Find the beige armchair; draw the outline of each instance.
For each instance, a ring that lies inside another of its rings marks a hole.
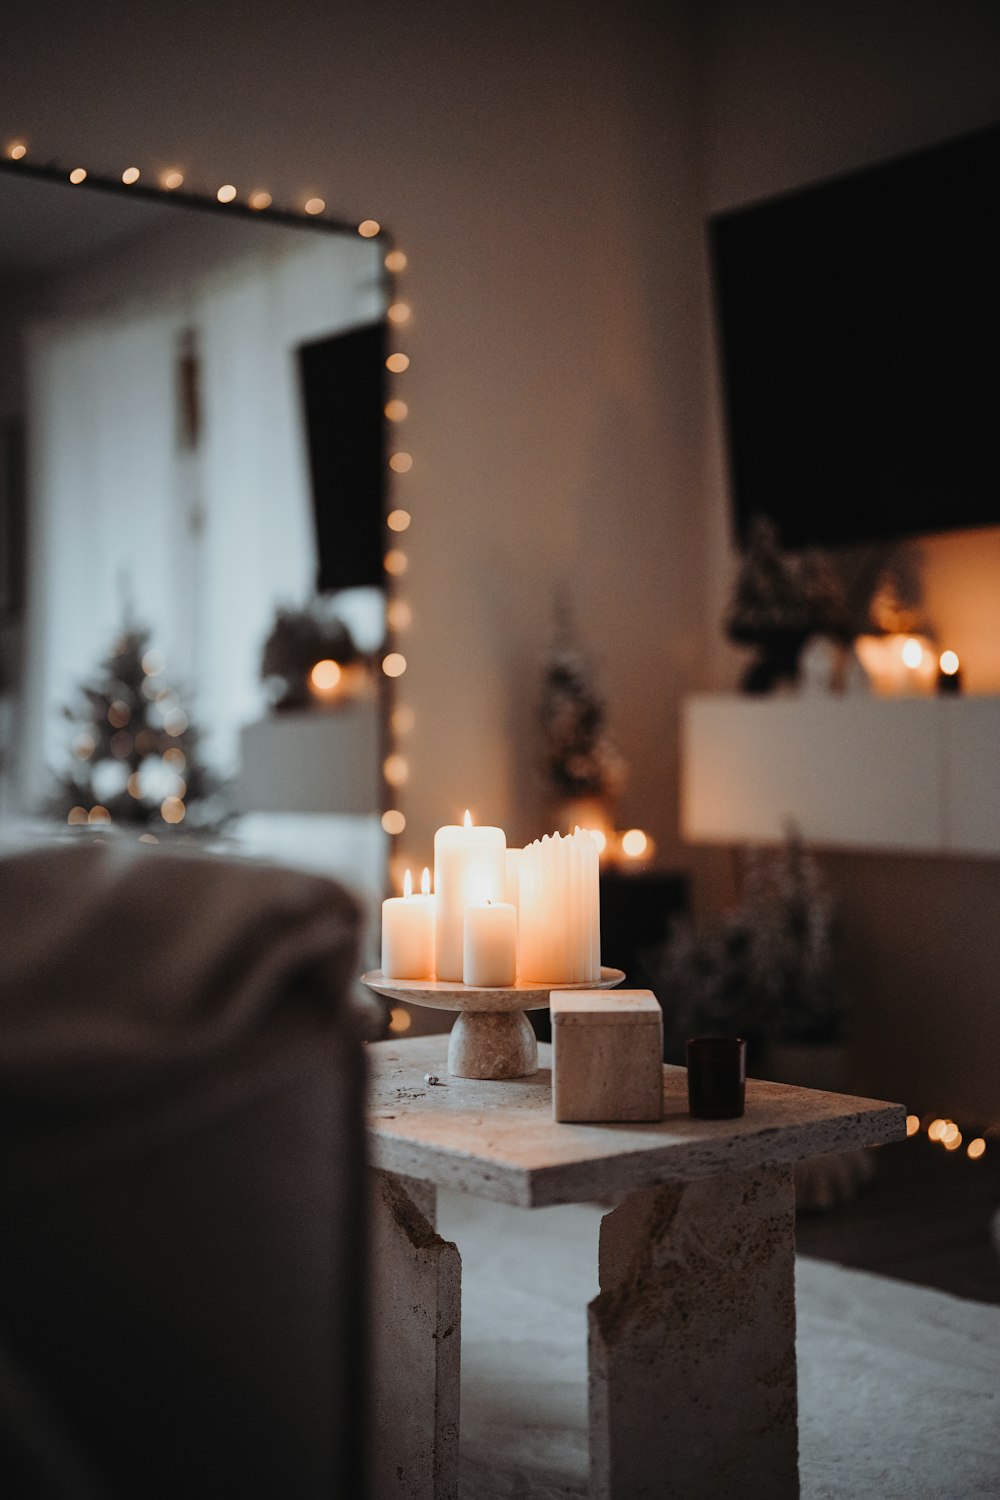
[[[277,1500],[364,1496],[364,1062],[361,1027],[347,995],[356,970],[359,911],[342,887],[311,875],[113,842],[37,850],[0,860],[0,1493],[10,1497]]]

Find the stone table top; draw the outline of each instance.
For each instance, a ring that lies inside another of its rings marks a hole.
[[[447,1034],[370,1044],[369,1139],[374,1166],[433,1184],[526,1208],[599,1199],[656,1183],[681,1181],[797,1160],[829,1152],[881,1144],[906,1136],[903,1105],[748,1079],[745,1116],[736,1120],[710,1121],[693,1119],[688,1113],[685,1068],[664,1066],[664,1120],[653,1124],[564,1124],[552,1120],[551,1046],[539,1045],[539,1072],[522,1080],[488,1081],[452,1077],[447,1070]],[[441,1082],[428,1085],[426,1075],[436,1076]]]

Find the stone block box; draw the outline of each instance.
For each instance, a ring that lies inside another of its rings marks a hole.
[[[650,990],[576,990],[551,993],[553,1054],[553,1117],[558,1122],[631,1122],[658,1121],[663,1118],[663,1027],[661,1007]]]

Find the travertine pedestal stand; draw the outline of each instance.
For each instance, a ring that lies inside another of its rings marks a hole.
[[[788,1500],[798,1495],[794,1288],[793,1161],[826,1152],[880,1143],[906,1135],[903,1106],[749,1080],[745,1117],[726,1121],[696,1121],[687,1114],[685,1070],[664,1068],[664,1119],[660,1124],[560,1125],[551,1119],[550,1048],[540,1047],[541,1069],[531,1077],[502,1084],[455,1078],[438,1087],[424,1085],[425,1075],[443,1069],[443,1038],[430,1037],[370,1046],[373,1080],[370,1139],[379,1181],[375,1263],[385,1268],[376,1301],[376,1500],[455,1500],[458,1491],[459,1251],[433,1232],[433,1189],[446,1186],[527,1208],[628,1194],[602,1222],[599,1256],[600,1293],[589,1309],[591,1496],[596,1500]]]
[[[361,981],[378,994],[415,1005],[460,1012],[449,1034],[447,1057],[448,1072],[453,1076],[472,1079],[499,1080],[522,1078],[535,1072],[538,1065],[536,1038],[525,1012],[548,1007],[552,990],[612,988],[625,978],[622,970],[602,967],[600,981],[556,986],[550,983],[522,983],[509,987],[476,987],[447,981],[387,979],[379,970],[364,974]]]

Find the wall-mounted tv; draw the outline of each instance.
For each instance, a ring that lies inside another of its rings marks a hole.
[[[982,132],[713,218],[709,226],[718,333],[727,419],[734,529],[743,542],[754,514],[771,517],[788,547],[847,544],[1000,522],[1000,125]]]

